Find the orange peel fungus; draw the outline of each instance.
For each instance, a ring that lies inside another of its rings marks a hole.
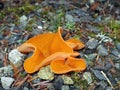
[[[63,28],[59,27],[57,32],[55,33],[48,33],[40,34],[31,38],[24,43],[20,46],[19,45],[18,50],[22,53],[26,53],[33,52],[32,56],[31,56],[24,61],[24,68],[27,73],[33,73],[37,71],[42,67],[50,64],[50,67],[53,72],[57,74],[61,74],[66,73],[71,71],[75,71],[80,72],[86,69],[86,63],[84,59],[80,58],[81,59],[76,58],[74,58],[80,54],[80,53],[73,51],[76,50],[84,48],[85,45],[80,41],[76,39],[70,39],[66,41],[64,41],[61,35],[62,29]]]

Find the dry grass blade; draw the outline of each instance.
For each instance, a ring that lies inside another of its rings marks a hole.
[[[113,85],[112,84],[106,75],[102,70],[101,72],[106,79],[110,86],[113,88]]]
[[[14,77],[17,78],[19,73],[19,71],[15,65],[11,62],[10,63],[10,64],[13,68],[14,73]]]
[[[21,87],[20,86],[26,81],[28,81],[26,80],[30,77],[29,74],[24,78],[24,79],[16,83],[15,86]]]
[[[7,66],[8,57],[8,53],[5,53],[5,56],[3,61],[3,65],[6,66]]]

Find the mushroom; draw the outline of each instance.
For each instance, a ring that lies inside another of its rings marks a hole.
[[[60,58],[62,59],[57,58],[57,59],[52,61],[50,65],[51,70],[55,73],[58,74],[62,74],[67,73],[73,71],[80,72],[86,69],[86,63],[84,59],[80,58],[80,59],[72,57],[68,56],[70,57],[64,58]]]
[[[77,64],[80,65],[84,64],[83,65],[85,69],[85,62],[83,60],[78,61],[76,57],[75,59],[75,57],[79,55],[79,53],[74,51],[75,50],[80,49],[84,47],[84,44],[78,40],[74,39],[69,39],[71,40],[64,41],[61,35],[62,29],[60,26],[57,33],[46,33],[35,36],[31,38],[24,43],[20,46],[19,45],[18,50],[22,53],[26,53],[33,52],[33,55],[25,60],[24,63],[24,68],[27,73],[33,73],[39,70],[41,67],[51,64],[51,69],[53,69],[53,72],[58,72],[55,70],[55,66],[54,64],[59,62],[60,60],[61,65],[66,59],[67,57],[68,61],[70,61],[72,57],[73,59],[74,57],[73,63],[77,61],[77,63],[81,62],[81,64]],[[82,66],[76,66],[75,68],[67,71],[66,69],[66,72],[74,70],[72,71],[74,71],[78,70],[82,71],[83,69],[80,70],[80,67]],[[61,60],[63,61],[61,63],[60,59]],[[69,64],[66,64],[63,66],[67,65]],[[58,73],[60,71],[59,69]],[[63,73],[65,73],[64,71]],[[79,70],[78,69],[79,67]]]

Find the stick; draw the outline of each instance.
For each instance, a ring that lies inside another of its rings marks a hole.
[[[113,85],[112,84],[106,75],[102,70],[101,72],[106,79],[110,86],[113,88]]]

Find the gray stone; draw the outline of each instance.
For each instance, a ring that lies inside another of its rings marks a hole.
[[[118,44],[116,46],[120,53],[120,43],[116,43]]]
[[[87,57],[88,60],[94,60],[96,58],[97,54],[98,53],[92,53],[94,54],[89,54]]]
[[[49,80],[53,80],[54,78],[54,74],[51,70],[49,64],[48,66],[42,67],[38,73],[38,76],[42,79]]]
[[[91,31],[95,33],[99,33],[101,31],[95,27],[94,27],[89,24],[88,24],[86,28]]]
[[[96,84],[102,88],[99,90],[105,90],[105,89],[107,85],[108,84],[104,81],[101,81]]]
[[[20,17],[20,21],[19,21],[21,25],[23,28],[27,25],[28,21],[27,20],[28,18],[24,15]]]
[[[96,48],[98,44],[98,40],[97,40],[93,38],[91,38],[86,44],[89,49],[95,49]]]
[[[62,75],[62,77],[64,84],[74,84],[74,83],[71,77],[64,75]]]
[[[52,83],[50,84],[47,85],[48,90],[55,90],[54,86]]]
[[[65,17],[67,23],[68,22],[74,22],[74,19],[72,15],[68,14],[67,13]]]
[[[106,80],[106,79],[99,70],[97,70],[91,69],[91,70],[94,74],[99,80]]]
[[[30,90],[26,87],[24,87],[23,90]]]
[[[61,90],[70,90],[69,86],[67,85],[63,85],[61,88]]]
[[[10,51],[8,55],[8,59],[17,67],[20,67],[22,64],[25,56],[26,55],[21,53],[16,49],[14,49]]]
[[[116,69],[120,70],[120,63],[115,63],[115,65]]]
[[[10,89],[10,87],[14,81],[14,78],[8,77],[1,77],[1,83],[3,88],[6,89]]]
[[[113,90],[113,88],[109,86],[107,86],[105,90]]]
[[[53,84],[55,88],[55,90],[61,90],[62,85],[64,84],[63,80],[61,76],[60,76],[56,77],[56,78],[53,83]]]
[[[13,72],[12,70],[13,70],[12,66],[8,65],[10,66],[1,67],[0,70],[0,77],[7,75]]]
[[[104,45],[99,45],[97,49],[98,50],[98,54],[101,56],[105,56],[108,55],[108,52],[106,48],[104,47],[102,46]]]
[[[0,32],[0,40],[4,39],[3,38],[3,36]]]
[[[115,49],[111,50],[111,53],[115,56],[120,57],[120,53],[119,53],[118,49],[114,48]]]
[[[89,83],[87,84],[91,84],[93,81],[91,75],[91,73],[90,72],[87,72],[83,73],[83,75],[84,79]]]

